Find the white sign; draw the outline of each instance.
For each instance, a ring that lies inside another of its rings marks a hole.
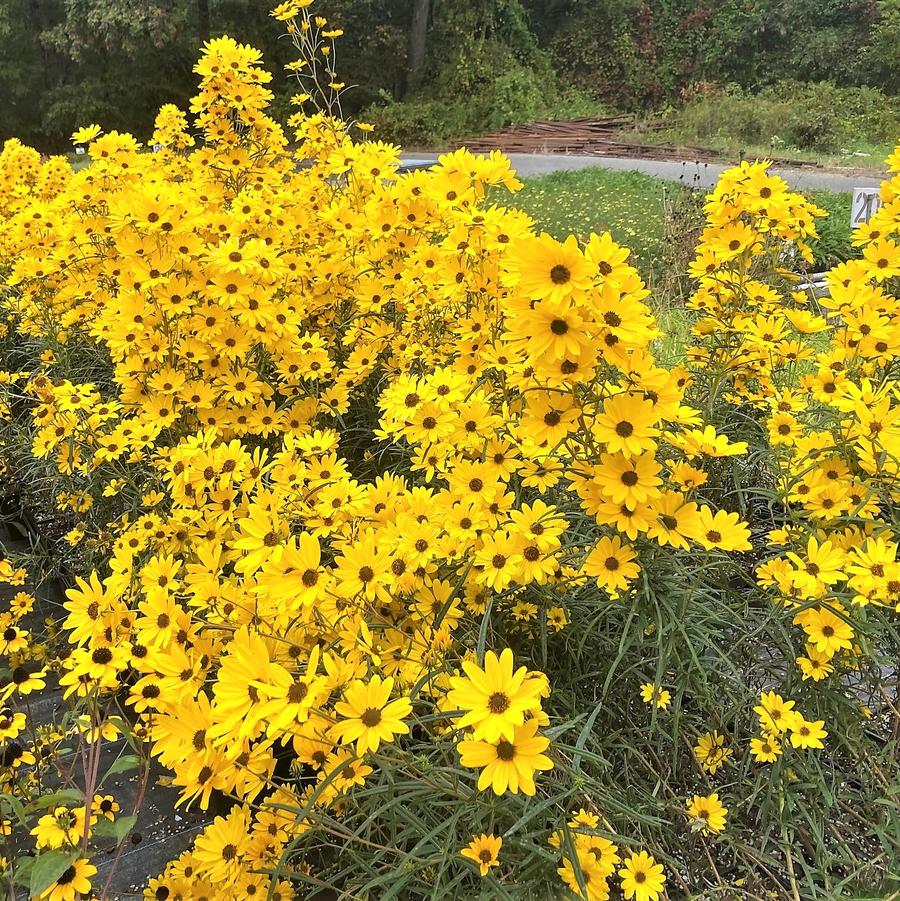
[[[851,212],[851,227],[856,227],[869,221],[881,205],[878,187],[871,188],[854,188]]]

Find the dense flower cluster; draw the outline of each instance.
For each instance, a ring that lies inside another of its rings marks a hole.
[[[807,635],[803,675],[817,680],[852,662],[857,634],[850,608],[900,602],[897,535],[878,515],[897,495],[898,409],[889,376],[900,342],[900,312],[883,283],[897,272],[898,190],[889,183],[880,217],[858,235],[864,258],[833,271],[823,316],[799,289],[786,298],[767,282],[786,247],[805,253],[819,211],[756,163],[727,172],[708,204],[709,221],[694,264],[697,343],[684,367],[666,368],[653,357],[657,330],[644,282],[610,235],[593,235],[585,245],[535,234],[527,217],[490,201],[520,185],[503,156],[450,152],[432,170],[399,175],[396,147],[350,139],[348,127],[327,112],[292,117],[294,148],[265,112],[270,96],[257,51],[222,37],[203,49],[193,135],[183,112],[164,106],[148,154],[131,136],[84,129],[92,164],[78,171],[10,140],[0,155],[0,255],[7,271],[3,310],[25,364],[3,376],[10,419],[15,404],[34,459],[57,481],[56,505],[74,518],[68,541],[98,562],[68,593],[65,621],[71,652],[49,664],[68,698],[86,709],[93,740],[115,738],[103,698],[122,697],[136,722],[132,732],[171,773],[182,803],[207,809],[215,792],[238,800],[147,888],[147,897],[289,898],[304,836],[315,835],[322,810],[338,816],[352,808],[354,791],[376,777],[386,752],[455,757],[464,804],[535,792],[565,776],[549,734],[553,685],[519,650],[538,635],[566,630],[572,596],[589,591],[595,603],[628,602],[651,558],[682,568],[698,554],[751,551],[751,529],[733,506],[703,492],[709,465],[742,457],[748,446],[712,425],[719,401],[753,406],[771,437],[779,498],[792,519],[768,538],[787,550],[759,566],[759,577]],[[579,898],[606,899],[614,872],[627,898],[657,898],[665,871],[646,851],[621,852],[599,811],[549,807],[543,833],[557,853],[559,879]],[[793,749],[821,748],[827,731],[773,691],[761,695],[755,760],[775,761],[787,736]],[[104,800],[51,813],[36,826],[38,848],[76,847]],[[295,1],[274,11],[321,68],[336,32]],[[701,833],[721,833],[728,811],[715,792],[678,801]],[[460,851],[483,877],[502,868],[503,839],[485,832]],[[17,664],[31,646],[18,620],[32,608],[26,595],[5,615],[2,652]],[[698,768],[714,775],[734,754],[724,735],[696,735]],[[64,900],[86,890],[94,868],[80,857],[42,897]],[[41,686],[48,669],[30,669],[3,690],[6,701]],[[22,744],[16,761],[4,750],[3,786],[35,758]],[[650,681],[641,696],[664,716],[672,693]],[[25,724],[18,710],[0,721],[5,749]]]
[[[802,287],[786,294],[766,282],[775,280],[773,249],[788,238],[808,236],[816,208],[798,203],[782,179],[767,173],[765,164],[745,164],[725,175],[706,205],[711,220],[698,248],[693,270],[700,284],[691,304],[704,314],[694,328],[702,343],[693,352],[714,374],[716,390],[755,407],[773,452],[774,488],[782,522],[767,535],[769,548],[785,550],[758,566],[757,578],[777,602],[797,611],[791,620],[805,632],[806,647],[796,661],[804,680],[818,680],[858,667],[858,635],[864,631],[867,606],[900,611],[900,533],[890,512],[900,496],[900,413],[896,393],[896,363],[900,349],[900,303],[888,290],[888,282],[900,273],[900,248],[894,238],[900,229],[900,158],[896,152],[887,162],[896,175],[882,185],[883,207],[853,235],[863,257],[840,265],[827,273],[827,295],[815,298]],[[779,737],[789,733],[792,747],[822,747],[823,721],[807,722],[794,705],[774,693],[763,694],[759,713],[762,737],[752,740],[757,760],[772,761],[782,752]]]

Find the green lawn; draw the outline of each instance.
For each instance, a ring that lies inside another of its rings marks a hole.
[[[662,260],[664,245],[664,199],[684,189],[638,172],[619,172],[597,168],[587,170],[560,172],[538,178],[524,179],[525,187],[513,199],[512,204],[533,216],[538,231],[546,231],[559,239],[571,233],[584,240],[590,233],[609,231],[617,242],[631,249],[638,267],[645,275]]]

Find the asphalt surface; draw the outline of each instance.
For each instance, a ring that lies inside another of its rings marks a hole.
[[[560,171],[569,171],[597,167],[621,171],[638,171],[661,179],[703,187],[714,187],[719,175],[732,164],[674,161],[663,161],[588,155],[564,154],[534,154],[512,153],[507,154],[518,174],[523,177],[537,177]],[[773,167],[770,171],[783,177],[791,187],[800,190],[824,189],[836,192],[849,192],[858,187],[876,187],[882,182],[878,177],[839,174],[834,172],[802,168],[797,169]],[[402,155],[407,164],[435,162],[437,154],[411,153]]]

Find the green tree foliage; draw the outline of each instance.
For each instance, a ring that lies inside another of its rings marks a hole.
[[[865,51],[872,37],[872,29],[880,18],[879,5],[871,0],[786,0],[780,3],[764,3],[757,0],[722,0],[713,4],[709,31],[710,47],[703,60],[707,77],[720,77],[750,87],[773,82],[787,77],[802,81],[830,81],[840,85],[876,84],[866,65]]]
[[[592,91],[619,101],[619,105],[646,107],[679,97],[680,92],[694,82],[708,80],[754,88],[788,78],[803,81],[831,81],[841,85],[881,85],[891,66],[890,52],[896,53],[897,30],[883,30],[882,74],[867,61],[867,49],[888,19],[886,7],[897,8],[896,0],[884,5],[868,0],[658,0],[529,0],[527,5],[543,42],[551,49],[556,69]]]
[[[900,0],[885,0],[878,3],[879,11],[879,18],[873,30],[872,39],[866,55],[866,63],[869,67],[873,78],[889,93],[900,93]]]
[[[135,120],[135,109],[153,109],[166,102],[183,97],[190,85],[191,55],[184,36],[197,34],[190,16],[192,5],[172,0],[145,0],[139,4],[124,0],[63,0],[57,6],[58,20],[40,33],[39,39],[57,64],[49,71],[50,89],[42,93],[40,110],[43,128],[54,145],[65,143],[74,126],[93,121],[102,122],[107,129],[129,130],[133,125],[144,126],[139,130],[146,135],[149,123]]]
[[[169,101],[184,105],[193,87],[192,59],[202,31],[201,12],[205,5],[210,9],[210,34],[232,33],[263,48],[268,66],[277,69],[288,51],[280,46],[265,3],[235,0],[99,0],[0,0],[0,93],[4,98],[0,120],[0,138],[16,135],[32,141],[47,152],[67,149],[69,133],[77,126],[97,120],[107,129],[127,130],[146,137],[152,129],[152,110]]]
[[[17,135],[33,143],[41,137],[42,128],[41,103],[53,84],[51,73],[60,65],[52,49],[41,42],[40,35],[57,20],[50,16],[45,5],[24,0],[1,0],[0,5],[0,97],[0,133],[3,137]]]
[[[342,80],[358,86],[346,95],[345,111],[374,118],[390,137],[417,143],[486,130],[556,112],[573,114],[600,100],[618,109],[647,109],[682,100],[700,85],[734,85],[752,92],[785,79],[899,90],[900,77],[900,0],[426,0],[321,0],[322,12],[346,32],[339,49]],[[65,149],[72,129],[93,120],[146,137],[153,127],[147,112],[168,101],[184,106],[192,86],[192,49],[205,37],[229,33],[262,49],[267,67],[277,73],[286,60],[287,46],[269,15],[267,0],[0,0],[0,139],[17,134],[49,152]],[[424,58],[415,78],[409,78],[409,48],[415,8],[425,12]],[[275,76],[276,111],[287,112],[290,84]]]

